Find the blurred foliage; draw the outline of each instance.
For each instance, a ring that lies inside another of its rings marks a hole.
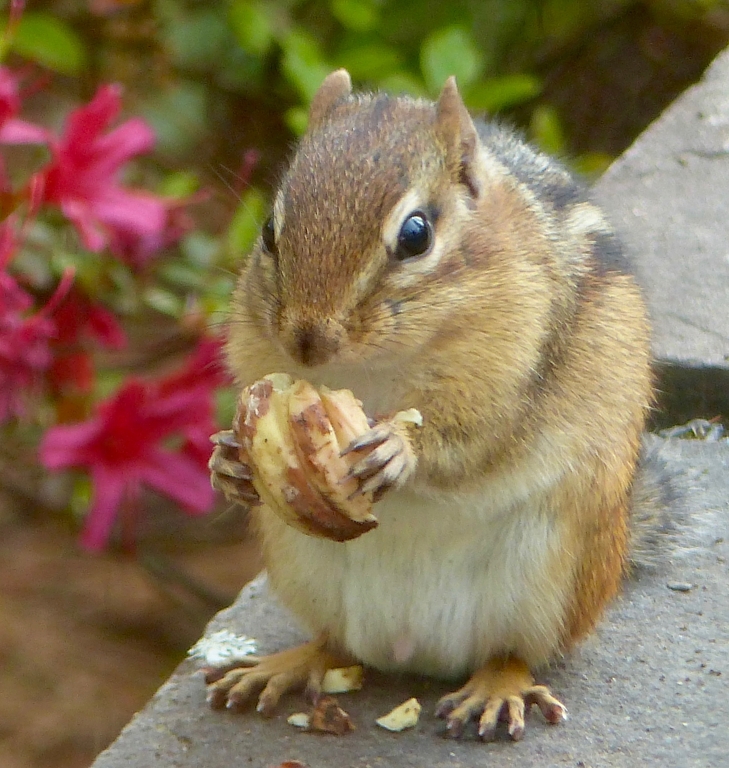
[[[134,180],[155,192],[183,199],[204,188],[208,197],[194,226],[170,252],[174,261],[157,260],[146,270],[147,284],[141,293],[124,264],[90,258],[75,242],[50,242],[38,227],[24,260],[41,285],[49,284],[49,274],[72,264],[82,284],[108,287],[107,302],[120,311],[133,312],[141,303],[173,319],[216,316],[226,306],[239,260],[250,247],[265,216],[269,183],[293,139],[306,129],[308,103],[324,76],[335,67],[347,67],[358,87],[435,97],[447,76],[456,74],[466,105],[475,112],[500,116],[515,123],[546,150],[566,157],[577,169],[594,176],[609,164],[611,157],[600,145],[575,153],[571,147],[581,143],[570,126],[564,102],[551,98],[555,71],[617,20],[638,10],[660,29],[691,29],[694,39],[714,35],[714,47],[729,40],[729,0],[450,0],[228,0],[212,3],[201,0],[38,0],[29,5],[16,28],[5,37],[4,46],[58,75],[53,89],[75,99],[89,98],[100,82],[119,81],[125,85],[127,110],[141,114],[157,135],[156,161],[138,166]],[[669,70],[671,53],[657,52],[648,29],[638,43],[650,61],[664,55]],[[261,162],[245,164],[241,154],[254,148]],[[50,261],[37,257],[44,250],[53,252]],[[608,119],[598,112],[593,121]]]
[[[668,25],[709,25],[727,35],[729,6],[727,0],[456,0],[238,0],[211,3],[200,0],[91,0],[87,2],[33,2],[15,35],[12,47],[24,56],[65,75],[82,75],[82,81],[118,79],[135,90],[140,111],[157,131],[160,151],[174,161],[204,144],[228,121],[260,121],[260,130],[236,126],[231,133],[262,147],[273,122],[273,146],[261,148],[279,156],[287,142],[286,131],[299,136],[306,128],[306,106],[327,71],[346,66],[358,86],[435,97],[447,76],[455,73],[469,109],[513,118],[549,151],[570,155],[569,135],[562,125],[563,117],[544,91],[551,60],[585,43],[600,26],[640,5]],[[255,228],[241,225],[244,212],[234,218],[237,235],[224,238],[226,244],[245,250]],[[578,167],[595,170],[605,165],[604,151],[577,159]],[[243,101],[249,111],[237,111]],[[275,164],[267,156],[263,165]]]
[[[729,0],[450,0],[222,0],[34,0],[0,39],[0,57],[17,71],[34,62],[33,78],[45,81],[22,95],[32,114],[59,128],[70,107],[89,100],[102,82],[119,82],[125,86],[125,111],[143,117],[156,132],[156,153],[126,168],[126,182],[167,198],[184,219],[175,238],[140,265],[86,250],[52,213],[44,214],[27,232],[23,250],[14,263],[36,296],[48,295],[64,270],[73,267],[79,287],[121,317],[132,339],[129,350],[104,356],[93,398],[106,397],[131,372],[160,364],[168,356],[183,352],[208,326],[219,327],[227,310],[237,271],[263,222],[276,172],[296,137],[306,129],[308,103],[327,72],[346,66],[358,87],[435,98],[447,77],[455,73],[467,107],[516,124],[534,141],[590,176],[596,177],[673,96],[699,75],[714,54],[729,41]],[[230,421],[231,400],[219,397],[220,423]],[[47,411],[38,416],[42,428],[60,417]],[[78,418],[88,414],[90,402],[70,412]],[[33,149],[26,151],[25,163],[38,161]]]
[[[21,19],[14,36],[12,46],[15,51],[25,57],[60,73],[70,75],[78,74],[85,64],[85,49],[82,41],[73,29],[49,13],[27,13]]]

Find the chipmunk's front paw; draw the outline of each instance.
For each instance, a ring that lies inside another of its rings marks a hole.
[[[240,455],[241,445],[232,430],[225,430],[212,435],[211,440],[215,447],[208,464],[211,474],[211,483],[214,488],[222,492],[228,500],[246,506],[260,505],[260,499],[252,483],[252,476],[250,467],[240,461]]]
[[[350,443],[341,455],[360,454],[361,458],[353,464],[346,477],[358,479],[359,487],[355,493],[362,494],[371,492],[376,502],[388,489],[402,485],[413,473],[417,464],[417,458],[411,440],[411,432],[414,425],[419,427],[419,422],[407,412],[397,413],[393,418],[379,422],[367,432]]]
[[[307,697],[316,702],[321,694],[322,684],[327,671],[341,665],[341,661],[325,649],[325,640],[319,639],[295,648],[267,656],[259,657],[250,656],[240,661],[237,667],[227,667],[220,670],[213,668],[206,671],[205,680],[208,685],[207,701],[213,709],[227,708],[236,711],[241,710],[259,690],[257,711],[267,716],[272,715],[282,695],[286,692],[300,688],[306,688]]]
[[[521,740],[525,729],[525,713],[534,703],[538,706],[549,723],[556,724],[567,719],[567,711],[563,704],[553,697],[547,687],[536,685],[528,667],[518,659],[509,658],[491,661],[473,675],[464,687],[440,699],[435,715],[447,719],[447,734],[453,738],[459,738],[469,721],[478,719],[478,736],[486,742],[495,738],[497,724],[501,721],[507,723],[507,732],[512,740]]]

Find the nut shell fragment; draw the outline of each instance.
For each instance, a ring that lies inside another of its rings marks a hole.
[[[313,731],[341,736],[356,729],[348,713],[341,708],[334,696],[322,696],[310,713],[300,712],[291,715],[286,719],[289,724],[302,730]]]
[[[309,730],[332,734],[341,736],[356,729],[348,713],[339,706],[337,700],[331,696],[322,696],[310,715]]]

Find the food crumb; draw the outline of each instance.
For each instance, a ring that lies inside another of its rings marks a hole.
[[[345,693],[362,689],[364,672],[362,666],[357,665],[344,668],[338,668],[327,670],[322,683],[322,691],[327,694]]]
[[[392,710],[392,711],[376,720],[377,725],[392,732],[399,732],[413,727],[417,724],[421,710],[421,706],[416,698],[411,698]]]

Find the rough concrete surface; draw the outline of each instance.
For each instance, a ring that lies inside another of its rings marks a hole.
[[[206,706],[203,682],[192,661],[186,662],[95,764],[95,768],[158,766],[165,768],[252,766],[266,768],[294,758],[313,768],[523,766],[720,768],[729,764],[729,467],[729,444],[671,440],[662,449],[670,468],[686,480],[692,525],[683,540],[695,549],[666,563],[663,570],[630,583],[589,642],[541,676],[570,709],[569,722],[549,727],[538,712],[530,715],[525,739],[516,745],[503,739],[485,746],[469,735],[459,742],[438,737],[443,725],[432,716],[434,703],[450,686],[439,682],[368,674],[364,691],[338,697],[357,725],[356,732],[340,738],[299,732],[286,723],[286,715],[304,708],[302,698],[285,697],[278,716],[266,721],[255,713],[211,712]],[[603,177],[595,191],[626,240],[646,286],[656,327],[655,353],[662,359],[706,365],[725,365],[729,347],[729,315],[726,311],[729,262],[729,52],[717,59],[702,83],[685,93]],[[290,620],[266,594],[263,580],[248,586],[234,606],[214,618],[208,632],[224,627],[256,637],[265,653],[290,646],[301,639]],[[417,729],[397,735],[375,727],[374,719],[413,695],[425,705]]]
[[[627,246],[649,298],[655,328],[654,347],[657,358],[695,364],[727,366],[729,362],[729,184],[729,50],[716,59],[700,83],[687,91],[615,162],[595,186],[595,192]]]
[[[726,692],[729,675],[729,484],[729,446],[674,440],[665,445],[664,455],[671,468],[683,473],[693,487],[690,507],[695,511],[717,510],[715,519],[701,518],[700,548],[673,561],[664,570],[630,583],[592,639],[541,677],[569,707],[570,719],[561,726],[548,726],[537,711],[531,713],[524,740],[516,745],[503,738],[492,744],[478,743],[471,733],[459,743],[439,737],[443,725],[432,714],[436,699],[450,688],[442,682],[368,674],[363,691],[337,697],[357,725],[356,731],[341,738],[300,732],[286,722],[287,715],[306,708],[302,698],[294,693],[282,701],[280,714],[269,721],[252,711],[241,714],[212,711],[206,707],[203,682],[194,662],[185,662],[111,748],[96,759],[95,768],[158,766],[162,768],[275,767],[286,759],[298,759],[310,768],[356,768],[394,766],[426,768],[488,766],[565,766],[585,768],[655,766],[670,768],[718,768],[729,765],[729,703]],[[257,638],[263,652],[279,650],[300,641],[290,619],[267,596],[261,579],[246,588],[235,605],[212,620],[208,633],[225,627]],[[374,719],[414,695],[425,707],[416,730],[394,735],[375,726]],[[668,586],[692,585],[689,592],[671,590]]]

